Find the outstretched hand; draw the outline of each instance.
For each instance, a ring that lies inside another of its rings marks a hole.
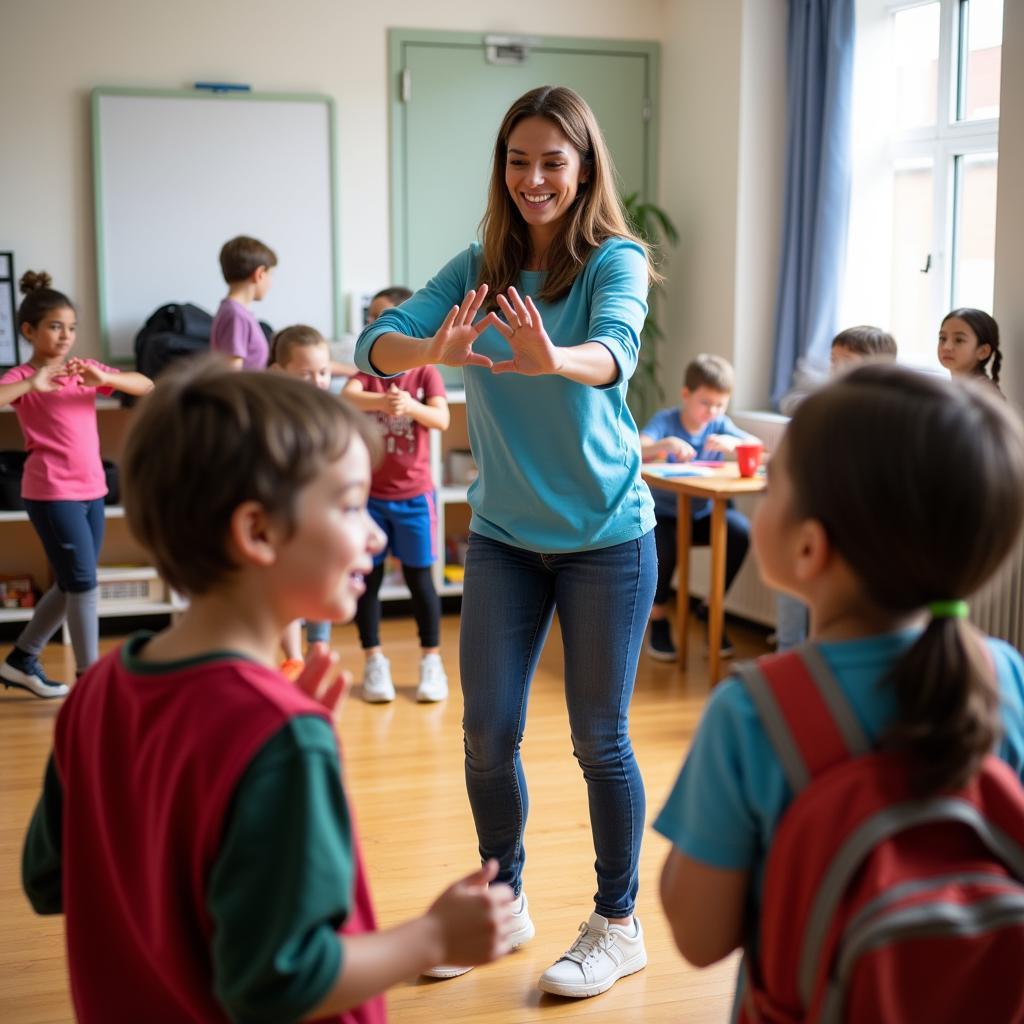
[[[489,368],[493,365],[491,359],[473,351],[472,347],[479,335],[497,320],[493,313],[474,324],[475,319],[487,295],[488,285],[482,284],[479,289],[468,291],[462,304],[454,306],[430,342],[431,362],[451,366],[475,365]]]
[[[311,645],[305,661],[305,666],[295,682],[296,686],[308,696],[319,703],[334,716],[352,682],[352,677],[349,672],[338,670],[339,656],[322,641]]]
[[[544,328],[541,316],[531,297],[527,296],[524,301],[513,286],[508,291],[508,297],[499,294],[496,300],[505,317],[505,322],[491,313],[491,322],[507,340],[513,352],[512,359],[494,363],[491,370],[495,373],[516,372],[525,375],[555,374],[561,371],[565,355],[553,344]]]
[[[492,859],[470,874],[450,886],[433,904],[426,915],[438,926],[440,940],[434,959],[439,963],[470,966],[495,960],[509,951],[509,936],[514,931],[512,890],[506,885],[491,885],[497,873],[498,863]]]

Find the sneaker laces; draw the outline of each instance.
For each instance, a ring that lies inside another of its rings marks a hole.
[[[594,958],[600,953],[608,951],[612,942],[611,932],[602,932],[590,927],[587,922],[582,921],[578,937],[570,948],[561,958],[583,965]]]

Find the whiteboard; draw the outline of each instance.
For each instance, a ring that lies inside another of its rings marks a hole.
[[[167,303],[192,302],[214,313],[227,291],[218,260],[222,243],[238,235],[252,235],[270,246],[279,258],[267,298],[251,307],[256,316],[278,329],[294,323],[310,323],[328,338],[340,336],[340,294],[337,271],[336,201],[334,191],[334,110],[330,97],[265,94],[219,95],[196,92],[135,91],[103,88],[92,91],[93,143],[100,320],[106,354],[113,359],[133,359],[134,335],[156,308]]]

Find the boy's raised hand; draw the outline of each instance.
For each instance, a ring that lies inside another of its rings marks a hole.
[[[497,320],[493,313],[474,324],[474,320],[484,302],[488,289],[487,284],[482,284],[479,289],[468,291],[462,304],[454,306],[429,344],[431,355],[430,362],[453,366],[475,365],[490,368],[493,362],[487,357],[472,350],[472,346],[480,334]]]
[[[440,933],[435,962],[463,966],[472,966],[498,959],[509,951],[508,937],[514,928],[512,889],[505,885],[489,885],[497,875],[498,863],[492,858],[476,871],[456,882],[441,894],[425,915],[436,924]]]
[[[294,684],[307,695],[319,703],[335,716],[352,682],[351,673],[339,670],[339,655],[322,642],[317,642],[311,646],[306,658],[304,667]]]

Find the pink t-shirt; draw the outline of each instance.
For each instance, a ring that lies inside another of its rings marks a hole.
[[[392,416],[384,412],[366,413],[376,417],[382,431],[386,455],[373,475],[370,493],[371,497],[383,500],[404,500],[434,491],[434,483],[431,476],[429,457],[429,429],[416,422],[409,416]],[[423,403],[435,396],[445,397],[446,393],[441,375],[435,367],[429,365],[412,369],[394,378],[382,379],[359,372],[351,379],[361,381],[365,392],[377,394],[386,393],[393,384]]]
[[[31,500],[87,501],[105,496],[108,490],[102,465],[95,407],[97,392],[109,396],[114,389],[88,387],[71,378],[56,378],[59,390],[51,392],[30,392],[12,403],[25,439],[25,448],[28,453],[21,488],[22,497]],[[14,383],[33,376],[36,369],[26,363],[6,372],[0,380],[2,384]],[[116,373],[120,371],[88,358],[86,362],[105,372]]]
[[[261,370],[267,367],[269,352],[269,344],[257,318],[247,307],[232,299],[226,297],[219,306],[211,327],[211,349],[229,356],[242,358],[244,370]]]

